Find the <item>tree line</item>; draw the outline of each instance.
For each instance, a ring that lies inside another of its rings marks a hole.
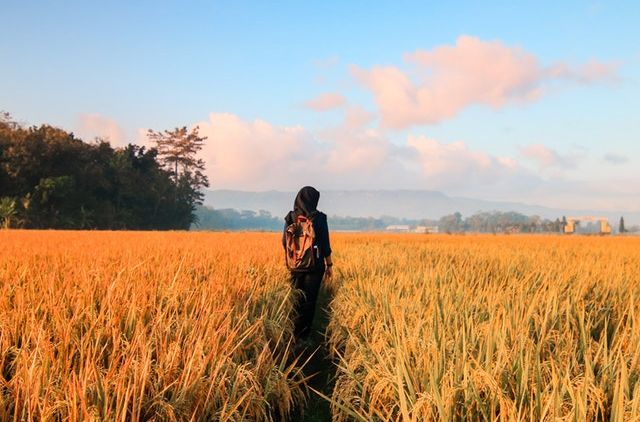
[[[64,130],[47,124],[26,127],[14,121],[8,113],[0,113],[0,224],[5,227],[49,229],[118,229],[141,230],[188,229],[196,220],[195,209],[203,200],[202,189],[208,185],[203,161],[196,156],[206,138],[199,135],[197,127],[188,132],[186,127],[160,132],[150,130],[148,136],[156,146],[148,149],[131,143],[121,148],[115,148],[102,138],[89,143]]]
[[[495,211],[491,212],[479,212],[465,218],[458,212],[443,217],[438,220],[437,225],[440,231],[452,233],[459,232],[504,233],[564,233],[565,226],[567,225],[567,220],[565,216],[553,220],[542,218],[536,215],[529,216],[515,212],[506,212]],[[585,232],[597,233],[600,229],[599,223],[595,222],[588,222],[581,225],[582,231]],[[624,218],[621,216],[618,228],[618,233],[624,233],[637,231],[635,227],[629,229],[625,228]],[[578,220],[576,224],[581,223]]]
[[[516,212],[505,212],[496,211],[492,212],[479,212],[465,218],[458,212],[439,218],[438,225],[441,231],[446,232],[473,232],[496,233],[521,232],[525,233],[540,232],[552,232],[561,233],[566,225],[566,219],[563,221],[558,218],[555,220],[543,219],[537,215],[529,216]]]
[[[411,219],[388,216],[374,217],[354,217],[333,215],[329,217],[330,229],[340,231],[385,231],[387,227],[401,225],[413,228],[420,226],[435,226],[443,233],[477,232],[482,233],[563,233],[567,222],[565,217],[553,219],[545,219],[535,215],[529,216],[516,212],[478,212],[465,218],[458,212],[444,216],[439,219]],[[279,231],[283,229],[284,220],[282,216],[273,216],[270,212],[263,210],[258,211],[227,209],[217,209],[207,206],[198,206],[196,212],[199,221],[193,228],[200,230],[250,230]],[[623,217],[621,218],[618,233],[635,232],[636,228],[625,229]],[[598,227],[593,227],[596,232]]]
[[[229,209],[217,209],[207,206],[199,206],[196,211],[198,222],[194,225],[194,229],[205,230],[248,230],[281,231],[284,226],[284,216],[274,216],[268,211],[263,210],[257,211]],[[334,215],[329,217],[329,223],[332,230],[357,231],[384,231],[387,226],[400,224],[413,225],[435,225],[434,220],[417,220],[384,216],[378,218],[370,217],[347,217]]]

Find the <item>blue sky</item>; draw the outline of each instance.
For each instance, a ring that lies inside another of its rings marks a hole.
[[[85,137],[108,136],[115,145],[143,141],[142,130],[199,124],[211,141],[204,152],[214,187],[252,190],[291,189],[304,182],[324,188],[394,188],[437,189],[451,194],[561,206],[640,209],[640,121],[635,114],[640,107],[640,7],[637,2],[442,2],[432,5],[423,2],[324,2],[315,4],[298,2],[4,2],[0,16],[0,107],[28,124],[52,123]],[[496,59],[505,61],[504,70],[490,71]],[[411,59],[423,53],[427,59],[419,66]]]

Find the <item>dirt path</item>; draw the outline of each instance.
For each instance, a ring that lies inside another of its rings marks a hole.
[[[330,289],[323,286],[319,295],[313,330],[309,343],[310,343],[307,354],[316,349],[316,351],[306,367],[305,374],[310,375],[315,374],[309,383],[310,387],[330,397],[333,390],[336,367],[330,356],[324,337],[330,316],[329,311],[329,307],[332,297]],[[330,405],[328,401],[322,398],[315,393],[311,392],[302,417],[293,419],[308,422],[332,421]]]

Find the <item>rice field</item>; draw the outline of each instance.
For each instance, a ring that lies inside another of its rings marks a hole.
[[[274,238],[270,235],[252,234],[250,243],[241,242],[239,234],[178,233],[55,232],[0,231],[0,420],[280,420],[304,400],[303,377],[289,347],[293,329],[290,322],[291,296],[285,272],[276,253],[270,252]]]
[[[335,358],[335,387],[327,394],[334,420],[400,421],[453,420],[640,420],[640,239],[615,237],[390,235],[336,234],[332,237],[337,273],[326,286],[333,296],[325,346]],[[291,308],[294,297],[284,268],[279,233],[183,233],[0,231],[0,420],[230,420],[235,421],[296,420],[298,412],[315,393],[308,386],[308,375],[292,344]]]
[[[350,237],[342,249],[349,252],[341,263],[342,277],[333,302],[329,332],[331,346],[338,359],[338,378],[332,397],[334,420],[397,420],[406,421],[495,420],[500,421],[583,420],[640,421],[640,239],[626,238],[523,236],[439,236],[435,237],[399,236],[392,238]]]

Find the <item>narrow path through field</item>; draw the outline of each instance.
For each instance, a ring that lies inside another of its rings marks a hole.
[[[336,369],[335,363],[332,361],[325,339],[325,333],[330,317],[329,305],[331,301],[332,297],[330,289],[323,286],[319,295],[314,325],[313,333],[310,339],[309,353],[317,349],[307,366],[304,374],[314,375],[308,384],[314,389],[321,392],[326,396],[331,397],[334,385]],[[306,422],[311,422],[332,421],[331,411],[329,402],[319,396],[315,393],[311,391],[304,413],[300,419],[295,418],[292,420],[298,420]]]

